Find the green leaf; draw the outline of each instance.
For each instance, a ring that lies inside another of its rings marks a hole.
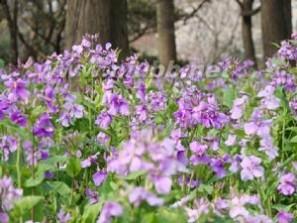
[[[134,172],[123,178],[126,180],[134,180],[141,176],[145,174],[145,171],[138,171]]]
[[[168,209],[164,208],[159,210],[156,217],[157,217],[157,222],[160,223],[168,222],[173,223],[186,223],[187,221],[187,219],[184,212],[180,209]]]
[[[86,205],[84,209],[84,212],[82,218],[82,223],[84,223],[95,222],[97,218],[102,207],[102,202],[98,202],[97,204],[91,205]]]
[[[146,215],[145,213],[141,219],[141,223],[157,223],[155,213],[146,213]]]
[[[68,185],[63,182],[59,181],[53,181],[51,182],[47,182],[47,183],[51,188],[51,190],[55,192],[60,194],[61,196],[66,197],[71,194],[72,190],[70,189]]]
[[[0,68],[4,68],[5,64],[4,60],[0,59]]]
[[[30,188],[30,187],[34,187],[40,185],[44,179],[44,172],[39,172],[39,171],[35,174],[37,175],[33,178],[34,177],[31,177],[25,181],[24,186]]]
[[[46,110],[45,109],[43,106],[39,105],[35,107],[34,108],[31,112],[31,118],[34,120],[35,119]]]
[[[226,106],[231,109],[233,104],[233,102],[236,97],[236,92],[234,88],[232,87],[230,87],[226,89],[223,92],[223,104]]]
[[[73,157],[69,159],[68,162],[66,169],[66,173],[71,177],[75,177],[80,173],[81,169],[80,160],[76,158]]]
[[[293,136],[295,137],[291,138],[290,142],[293,143],[297,143],[297,136]]]
[[[43,196],[27,196],[23,197],[15,203],[14,211],[14,215],[19,216],[21,216],[26,212],[30,210],[45,198],[41,197]]]
[[[41,166],[45,169],[43,170],[58,170],[58,167],[61,165],[65,164],[66,161],[67,163],[68,157],[62,156],[54,156],[46,160],[41,161],[39,165],[43,165]]]
[[[203,184],[199,186],[198,191],[203,193],[212,194],[213,190],[213,186],[204,184]]]

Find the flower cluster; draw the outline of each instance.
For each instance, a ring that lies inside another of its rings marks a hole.
[[[253,62],[226,58],[203,69],[194,64],[184,66],[179,70],[169,71],[164,75],[158,75],[148,62],[142,62],[134,55],[121,61],[117,59],[117,53],[109,43],[103,46],[97,43],[97,36],[85,36],[81,43],[62,53],[49,56],[42,62],[35,62],[30,59],[13,70],[0,70],[0,222],[96,222],[100,223],[121,222],[237,222],[269,222],[291,223],[296,219],[297,165],[296,155],[297,133],[296,70],[289,61],[296,60],[296,37],[283,43],[276,57],[267,61],[265,69],[255,70]]]

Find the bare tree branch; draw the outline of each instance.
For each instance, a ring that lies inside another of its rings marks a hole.
[[[180,19],[184,19],[183,20],[184,25],[186,22],[194,16],[195,16],[198,11],[207,3],[209,3],[212,1],[210,0],[203,0],[197,7],[193,8],[192,12],[190,12],[190,13],[183,16],[184,17]]]
[[[235,0],[241,9],[242,11],[244,7],[243,2],[242,2],[239,0]]]
[[[240,14],[243,16],[253,16],[260,12],[261,10],[261,6],[258,7],[250,11],[244,11]]]

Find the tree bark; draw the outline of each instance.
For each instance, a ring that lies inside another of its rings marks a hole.
[[[65,41],[66,48],[70,48],[74,44],[78,44],[86,33],[90,34],[94,34],[99,33],[99,43],[105,43],[111,40],[110,13],[111,7],[110,0],[68,0],[67,2],[66,25],[66,43]]]
[[[128,36],[127,17],[127,13],[128,9],[127,2],[126,0],[111,0],[112,9],[111,10],[111,41],[114,46],[119,48],[120,50],[120,58],[123,58],[129,54],[129,43]]]
[[[243,0],[242,7],[242,38],[244,50],[244,55],[245,59],[249,59],[254,61],[256,63],[255,49],[254,44],[252,30],[252,15],[248,14],[248,12],[252,12],[253,8],[253,4],[254,0]]]
[[[157,19],[158,41],[159,57],[161,65],[168,66],[172,61],[176,61],[176,47],[175,38],[174,17],[174,5],[173,0],[158,0],[157,3]]]
[[[17,65],[18,63],[18,8],[19,4],[18,0],[14,0],[13,9],[11,10],[8,4],[7,0],[0,0],[0,3],[2,7],[3,12],[5,15],[6,20],[7,20],[10,37],[10,42],[11,56],[10,60],[12,64]]]
[[[108,42],[111,42],[114,48],[119,48],[123,57],[127,55],[129,51],[129,47],[127,25],[126,17],[127,15],[127,0],[68,0],[68,5],[66,17],[66,37],[65,46],[69,49],[72,45],[80,42],[84,34],[99,34],[99,43],[104,44]]]
[[[280,44],[281,41],[290,38],[292,31],[292,17],[291,0],[262,0],[261,16],[262,22],[262,39],[263,43],[264,59],[273,56],[277,49],[277,47],[273,44]]]

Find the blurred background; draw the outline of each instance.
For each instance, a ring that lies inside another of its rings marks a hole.
[[[283,39],[289,38],[293,32],[297,30],[297,0],[162,0],[0,0],[0,59],[6,63],[16,64],[31,57],[38,61],[55,52],[59,53],[75,44],[79,43],[85,33],[99,33],[99,43],[111,42],[113,46],[120,49],[122,58],[135,52],[139,54],[141,58],[167,65],[172,61],[183,64],[191,62],[202,65],[214,63],[227,55],[243,59],[250,59],[261,65],[265,58],[272,56]]]

